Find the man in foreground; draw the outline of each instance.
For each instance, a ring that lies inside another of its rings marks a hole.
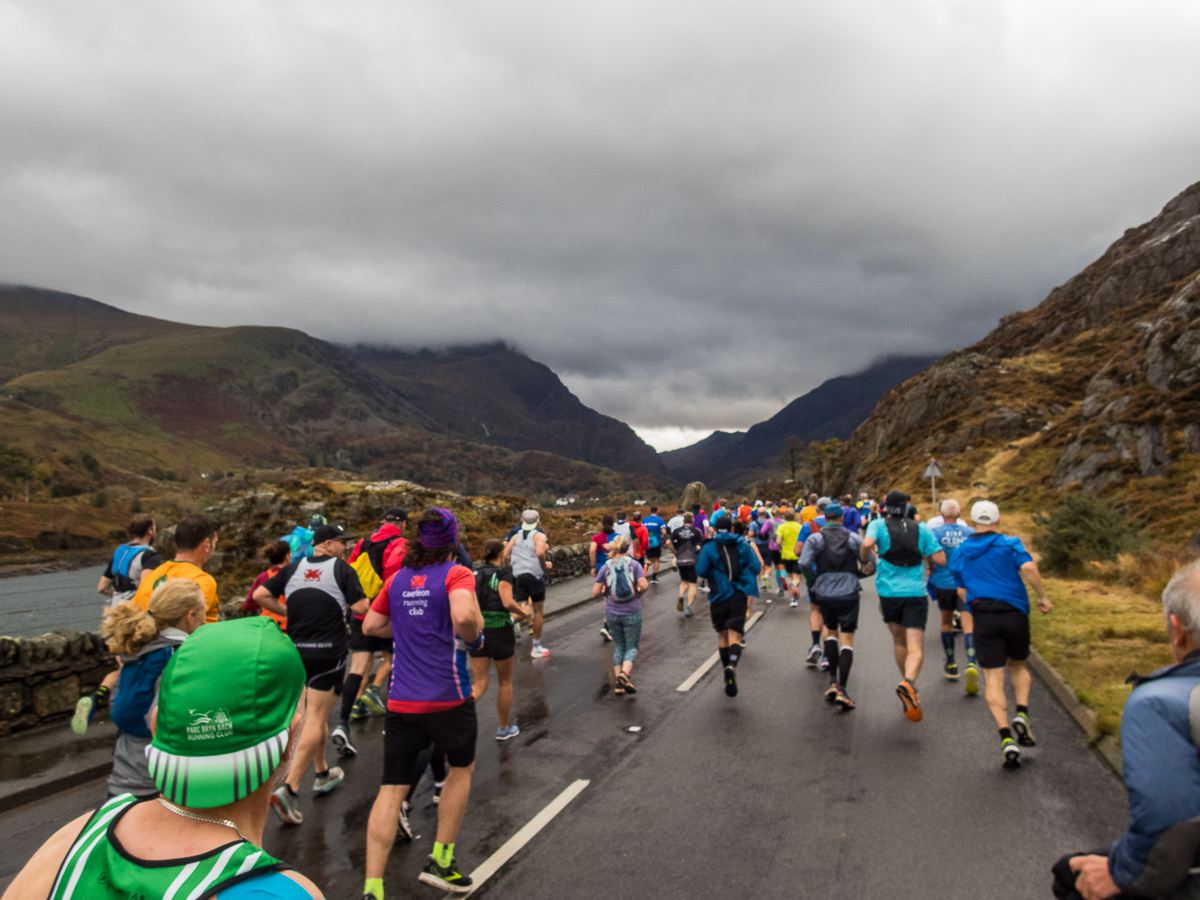
[[[418,757],[432,740],[446,755],[450,768],[438,804],[437,833],[432,855],[419,877],[422,882],[453,892],[469,892],[472,878],[460,872],[454,858],[454,845],[466,810],[474,767],[477,723],[467,658],[468,651],[484,647],[483,617],[475,596],[476,579],[473,571],[456,563],[459,531],[457,519],[449,510],[433,508],[423,514],[417,524],[417,542],[410,547],[402,568],[386,583],[371,606],[364,623],[364,633],[378,637],[392,635],[394,675],[390,687],[384,737],[383,781],[368,820],[364,896],[384,900],[383,872],[396,837],[402,803],[415,776]]]
[[[297,706],[304,686],[304,669],[296,649],[268,617],[252,617],[205,626],[180,646],[163,672],[149,753],[150,772],[163,796],[145,801],[123,793],[63,827],[42,846],[4,892],[4,900],[30,898],[122,900],[133,897],[200,897],[305,900],[324,896],[311,881],[260,850],[271,790],[289,767],[305,713]]]
[[[758,558],[750,544],[732,532],[733,516],[725,514],[713,521],[715,538],[703,547],[698,558],[696,568],[697,575],[708,580],[712,589],[710,593],[710,611],[713,628],[717,631],[719,654],[724,669],[725,691],[728,697],[737,696],[736,670],[741,653],[748,605],[747,596],[755,589],[755,579],[761,568]]]
[[[1200,817],[1200,712],[1194,712],[1200,692],[1200,563],[1194,562],[1177,572],[1163,592],[1167,635],[1174,664],[1144,677],[1134,677],[1136,686],[1126,702],[1121,723],[1121,739],[1125,781],[1129,793],[1130,827],[1107,853],[1063,857],[1054,868],[1054,895],[1065,900],[1106,900],[1113,897],[1192,897],[1200,895],[1200,874],[1193,869],[1200,836],[1196,818]]]
[[[950,570],[973,618],[976,652],[984,675],[986,699],[1000,733],[1003,765],[1008,768],[1020,767],[1021,746],[1036,746],[1028,711],[1031,677],[1026,665],[1030,651],[1029,598],[1022,576],[1028,579],[1038,594],[1038,607],[1044,615],[1052,608],[1036,565],[1018,537],[1004,536],[996,530],[1001,517],[997,505],[989,501],[978,501],[972,506],[971,515],[976,531],[961,543],[951,562]],[[1009,727],[1005,689],[1005,664],[1010,674],[1018,712]]]

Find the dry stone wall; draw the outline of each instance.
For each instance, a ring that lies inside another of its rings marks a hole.
[[[47,722],[62,721],[70,715],[81,695],[93,692],[105,675],[116,668],[116,663],[99,635],[62,629],[30,640],[0,636],[0,736]]]

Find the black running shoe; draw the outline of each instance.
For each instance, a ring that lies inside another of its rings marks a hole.
[[[431,856],[418,879],[422,882],[449,891],[457,893],[468,893],[473,885],[470,877],[458,871],[457,863],[452,859],[449,866],[441,867]]]
[[[725,693],[730,697],[735,697],[738,693],[738,688],[736,678],[736,671],[734,667],[730,666],[726,666],[724,670],[725,688]]]

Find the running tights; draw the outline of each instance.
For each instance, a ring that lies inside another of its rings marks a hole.
[[[613,665],[619,667],[626,662],[634,663],[637,659],[642,627],[642,612],[638,611],[627,615],[606,614],[606,627],[612,637],[614,645]]]

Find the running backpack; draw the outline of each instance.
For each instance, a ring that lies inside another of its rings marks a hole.
[[[882,558],[894,566],[903,567],[913,567],[921,564],[922,556],[919,550],[919,525],[915,520],[894,516],[888,516],[885,521],[889,537],[889,550],[882,554]]]
[[[120,670],[118,685],[110,706],[110,720],[122,731],[135,737],[146,738],[152,736],[145,718],[156,698],[158,680],[174,651],[174,647],[168,646],[150,652],[143,656],[124,662]]]
[[[287,535],[283,536],[281,540],[290,546],[293,560],[297,561],[312,554],[312,541],[314,534],[314,529],[297,526]]]
[[[718,555],[722,562],[722,568],[729,579],[731,585],[736,585],[742,573],[742,567],[740,556],[739,544],[735,542],[726,543],[720,542],[717,546]]]
[[[609,560],[606,581],[609,594],[616,603],[624,603],[632,601],[636,596],[631,568],[632,562],[627,555],[614,560]]]
[[[842,526],[825,528],[822,532],[824,547],[815,559],[817,576],[830,572],[842,572],[860,577],[860,572],[857,555],[850,543],[850,532]]]
[[[135,544],[121,544],[114,552],[112,559],[113,584],[117,592],[136,591],[138,584],[134,583],[129,574],[131,566],[137,557],[151,549],[149,545]]]

